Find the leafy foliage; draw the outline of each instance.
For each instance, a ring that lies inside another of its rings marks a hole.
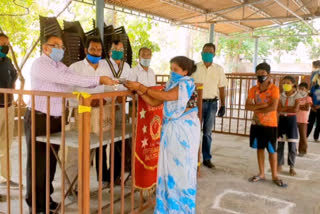
[[[147,47],[151,49],[153,53],[158,52],[160,51],[160,47],[156,42],[151,40],[149,32],[151,31],[153,27],[157,27],[157,24],[153,22],[149,19],[136,18],[135,20],[129,22],[125,19],[125,15],[121,14],[122,15],[118,14],[118,20],[120,27],[121,25],[125,26],[131,45],[133,52],[133,67],[137,65],[138,63],[139,55],[138,57],[138,52],[141,47]]]

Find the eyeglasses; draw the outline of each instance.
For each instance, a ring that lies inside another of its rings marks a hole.
[[[45,44],[51,47],[61,49],[65,51],[67,49],[63,46],[61,46],[57,44]]]

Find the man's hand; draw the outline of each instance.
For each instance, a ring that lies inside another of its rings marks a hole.
[[[221,106],[219,109],[218,113],[218,117],[223,117],[225,114],[225,106]]]
[[[101,76],[100,79],[100,84],[107,85],[112,85],[119,84],[119,82],[115,80],[113,80],[110,78],[106,76]]]

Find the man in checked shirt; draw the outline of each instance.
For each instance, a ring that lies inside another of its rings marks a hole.
[[[44,38],[42,49],[43,54],[39,58],[35,60],[31,68],[31,89],[38,91],[65,92],[70,92],[70,86],[91,87],[97,86],[98,84],[111,85],[118,83],[107,76],[91,76],[93,77],[79,75],[73,71],[61,62],[64,55],[64,48],[62,39],[60,37],[53,35],[49,35]],[[36,165],[36,213],[45,213],[46,207],[46,144],[40,142],[36,142],[36,151],[35,155]],[[30,212],[31,214],[32,206],[32,171],[31,166],[32,160],[31,145],[32,141],[31,136],[31,101],[24,117],[25,121],[25,129],[27,148],[27,170],[26,174],[27,180],[26,201],[29,206]],[[47,135],[46,134],[47,96],[35,96],[35,136]],[[62,98],[50,97],[50,133],[54,133],[62,131],[61,130]],[[50,157],[50,195],[53,193],[53,188],[52,184],[55,174],[57,161],[51,150]],[[50,212],[53,211],[58,207],[58,203],[54,202],[50,196]],[[58,152],[60,146],[56,145],[52,145],[54,149]]]

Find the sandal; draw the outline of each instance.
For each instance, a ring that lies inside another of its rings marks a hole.
[[[274,183],[279,187],[286,188],[288,185],[284,183],[281,179],[275,179],[277,180],[273,180],[273,184]]]
[[[265,181],[265,178],[263,178],[258,175],[254,176],[248,179],[248,181],[254,183],[260,181]]]

